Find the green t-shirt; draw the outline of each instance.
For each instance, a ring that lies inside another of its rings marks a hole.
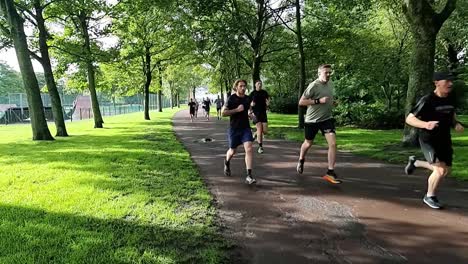
[[[323,83],[317,79],[308,85],[307,89],[304,91],[303,96],[307,99],[319,99],[323,97],[329,97],[329,100],[324,104],[317,104],[309,105],[306,112],[305,119],[305,123],[315,123],[324,121],[332,118],[333,100],[333,83],[330,81],[326,83]]]

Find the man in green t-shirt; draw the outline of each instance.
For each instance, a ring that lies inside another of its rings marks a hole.
[[[299,161],[297,165],[297,173],[302,174],[304,169],[305,157],[312,144],[315,137],[319,130],[325,137],[328,143],[328,170],[322,178],[331,183],[336,184],[342,183],[341,182],[334,171],[336,156],[336,137],[334,121],[332,115],[333,103],[333,84],[330,80],[332,70],[330,64],[324,64],[319,66],[318,71],[318,79],[309,84],[299,101],[299,105],[308,107],[305,117],[305,139],[301,147],[300,152]]]

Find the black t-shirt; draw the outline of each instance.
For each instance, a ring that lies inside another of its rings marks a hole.
[[[439,121],[438,126],[431,130],[423,129],[419,129],[419,136],[424,141],[442,141],[450,139],[450,130],[454,123],[455,103],[455,99],[451,94],[447,97],[438,97],[434,92],[421,98],[416,105],[411,111],[417,118],[423,121]]]
[[[255,106],[253,106],[252,110],[257,113],[260,112],[266,112],[267,108],[266,102],[269,97],[268,92],[262,89],[263,90],[258,91],[256,90],[252,91],[250,95],[250,99],[255,103]]]
[[[205,109],[209,109],[211,104],[211,101],[207,100],[203,101],[205,108]]]
[[[236,129],[250,128],[249,122],[248,111],[251,101],[249,97],[248,96],[240,97],[236,95],[238,94],[232,94],[228,99],[226,105],[225,104],[226,109],[231,110],[236,109],[241,103],[244,107],[244,111],[230,115],[230,127]]]
[[[196,105],[196,103],[194,102],[189,102],[188,104],[190,108],[190,110],[193,110],[194,112]]]

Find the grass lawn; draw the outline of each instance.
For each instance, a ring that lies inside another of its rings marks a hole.
[[[345,127],[339,127],[337,130],[337,142],[339,150],[347,150],[357,154],[363,155],[383,160],[394,163],[405,163],[409,155],[415,155],[419,158],[423,158],[421,151],[417,148],[403,148],[400,144],[402,137],[402,130],[374,130]],[[297,129],[297,115],[287,115],[270,113],[268,117],[269,121],[269,130],[271,135],[276,138],[283,138],[302,142],[304,138],[303,130]],[[458,179],[468,180],[468,128],[465,128],[465,132],[460,134],[453,131],[452,136],[454,151],[454,158],[452,175]],[[316,138],[316,143],[323,145],[326,143],[320,132]],[[461,116],[460,118],[466,125],[468,122],[468,116]]]
[[[143,113],[137,113],[113,117],[105,117],[105,129],[94,129],[91,121],[67,123],[70,138],[59,138],[52,142],[32,142],[30,125],[0,125],[0,263],[221,263],[227,260],[224,255],[227,244],[222,238],[215,223],[215,209],[212,205],[212,200],[187,152],[174,136],[170,119],[174,112],[167,108],[164,113],[151,112],[152,121],[143,121]]]

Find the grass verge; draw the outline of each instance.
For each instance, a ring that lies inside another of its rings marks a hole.
[[[71,137],[59,138],[51,142],[32,142],[30,125],[16,125],[0,126],[0,214],[2,220],[0,224],[0,263],[220,263],[226,260],[224,255],[226,243],[218,232],[215,222],[215,208],[211,205],[212,199],[187,152],[173,134],[171,120],[174,111],[166,110],[162,113],[151,112],[152,121],[143,121],[143,113],[137,113],[105,118],[105,129],[94,129],[91,121],[66,123]]]

